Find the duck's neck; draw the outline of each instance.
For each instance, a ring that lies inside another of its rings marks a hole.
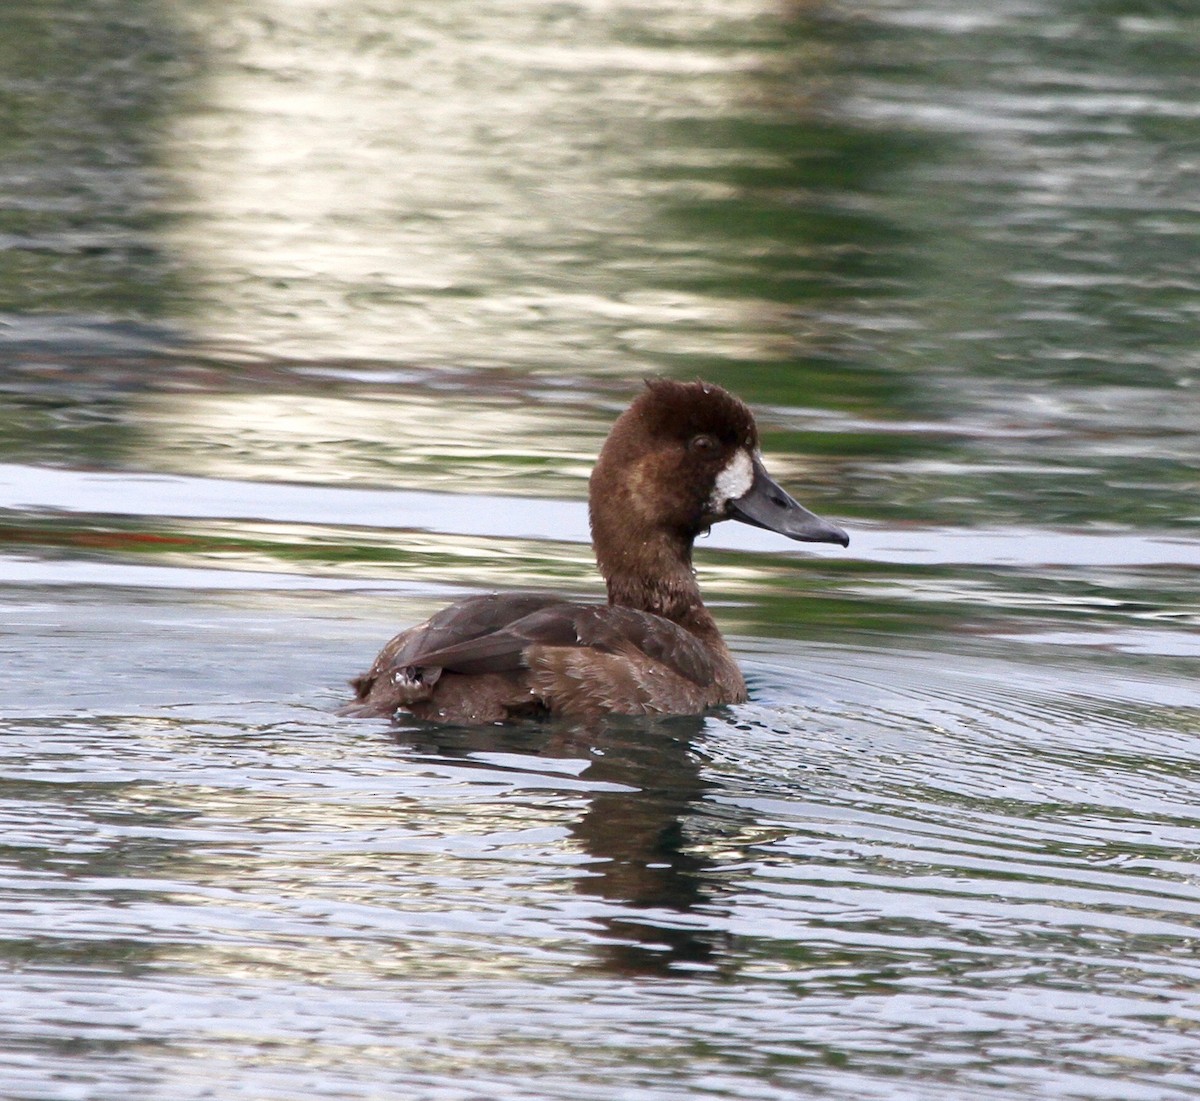
[[[610,604],[636,609],[661,616],[677,624],[702,642],[713,661],[708,703],[713,705],[746,700],[746,685],[736,661],[723,639],[716,623],[703,602],[691,562],[692,540],[659,532],[643,538],[632,538],[619,542],[596,538],[597,561],[606,580]]]
[[[690,539],[665,533],[656,533],[650,537],[630,540],[624,545],[613,548],[597,546],[597,559],[606,582],[610,604],[642,610],[669,619],[700,638],[720,640],[720,634],[715,621],[704,605],[692,565],[692,543]]]

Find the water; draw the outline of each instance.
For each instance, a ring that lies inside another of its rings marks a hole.
[[[0,951],[0,1092],[7,1098],[632,1098],[1183,1098],[1200,1096],[1196,943],[1200,838],[1198,511],[1196,16],[1187,5],[1005,0],[982,11],[956,0],[827,5],[760,0],[402,5],[88,0],[5,11],[0,230]],[[345,685],[390,634],[463,592],[533,585],[598,598],[582,498],[599,441],[644,374],[726,383],[759,410],[770,467],[801,500],[851,530],[851,548],[806,548],[726,524],[699,547],[700,579],[748,674],[752,703],[698,719],[453,730],[336,719]]]

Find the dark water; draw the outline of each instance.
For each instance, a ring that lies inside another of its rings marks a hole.
[[[65,1],[0,7],[0,748],[0,1094],[15,1101],[88,1098],[755,1099],[1173,1098],[1200,1097],[1200,600],[1200,376],[1195,337],[1200,296],[1200,19],[1189,4],[1139,0],[826,4],[758,0],[404,5]],[[713,378],[755,404],[771,467],[798,497],[852,531],[851,549],[800,550],[761,531],[718,529],[699,551],[701,579],[749,675],[752,703],[700,719],[462,730],[337,720],[345,684],[392,631],[462,592],[533,585],[598,597],[583,508],[586,474],[609,423],[646,374]]]

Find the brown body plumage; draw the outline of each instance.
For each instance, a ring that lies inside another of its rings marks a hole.
[[[365,717],[407,712],[419,718],[470,725],[539,715],[688,714],[746,699],[746,684],[699,592],[691,561],[694,538],[716,521],[733,518],[807,541],[848,543],[845,533],[801,508],[768,477],[759,459],[757,430],[751,411],[731,393],[710,384],[654,381],[614,424],[590,480],[589,511],[597,562],[608,587],[608,605],[575,604],[549,594],[517,593],[476,596],[457,602],[390,640],[369,671],[352,682],[357,696],[344,713]]]

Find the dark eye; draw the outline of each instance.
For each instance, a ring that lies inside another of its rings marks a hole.
[[[719,445],[715,438],[706,434],[700,434],[690,440],[688,446],[690,451],[699,456],[710,457],[716,454],[719,449]]]

